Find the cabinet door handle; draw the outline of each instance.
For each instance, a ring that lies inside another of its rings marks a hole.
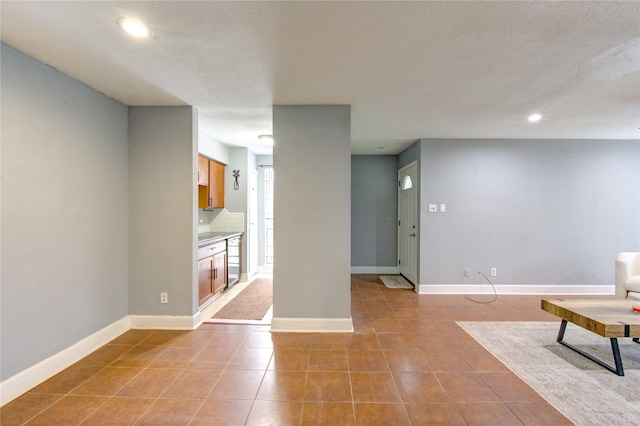
[[[214,268],[214,279],[217,279],[217,268]]]

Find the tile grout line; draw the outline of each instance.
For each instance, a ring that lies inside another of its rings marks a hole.
[[[139,415],[133,423],[133,425],[137,424],[156,403],[160,400],[162,396],[173,383],[186,371],[193,361],[204,349],[208,345],[204,344],[206,345],[201,346],[199,351],[189,363],[187,366],[182,368],[180,373],[172,380],[158,396],[154,398],[152,403]],[[160,355],[165,351],[163,350],[154,356],[147,366],[143,368],[143,371],[149,369],[154,368],[148,366],[157,360]],[[170,347],[184,347],[182,346],[174,346],[169,344],[156,345],[159,346],[165,346],[165,350]],[[138,344],[140,347],[153,333]],[[138,397],[141,398],[149,398],[147,397]],[[183,346],[186,347],[191,347],[189,346]],[[193,416],[191,421],[193,420]]]
[[[153,402],[148,405],[145,410],[141,413],[140,414],[132,424],[132,425],[136,425],[145,415],[150,409],[152,407],[157,403],[162,393],[156,397],[154,398]],[[158,357],[164,352],[164,348],[163,350],[154,356],[152,360],[144,367],[142,371],[143,371],[148,368],[148,366],[158,359]],[[151,334],[141,342],[138,344],[141,345],[152,335],[156,333],[151,333]],[[165,346],[163,345],[157,345],[158,346]],[[168,348],[171,345],[167,345]],[[152,345],[152,346],[156,346],[156,345]]]
[[[258,393],[259,393],[265,378],[270,363],[274,356],[275,350],[275,346],[271,349],[272,353],[262,373],[262,377],[251,402],[251,405],[247,413],[247,416],[244,422],[245,426],[247,424],[255,406],[255,403],[258,397]],[[240,344],[234,356],[235,357],[244,343],[248,338],[252,331],[249,331],[243,340]],[[231,360],[227,366],[227,368],[231,364]]]
[[[98,406],[77,423],[79,425],[83,423],[103,406],[109,402],[115,395],[145,370],[143,368],[126,383],[111,395],[76,395],[71,392],[77,389],[104,370],[108,368],[117,360],[134,349],[139,343],[135,345],[125,345],[132,347],[130,349],[105,365],[101,366],[99,370],[81,382],[76,386],[68,390],[66,394],[62,394],[62,397],[55,401],[56,403],[67,397],[81,396],[88,397],[102,397],[106,398],[104,402]],[[40,414],[53,405],[52,404],[37,414]],[[37,415],[27,421],[25,424],[34,419]],[[119,367],[110,367],[113,368],[121,368]],[[109,345],[110,343],[107,344],[102,347]]]
[[[24,422],[23,421],[22,425],[25,425],[31,421],[36,417],[41,414],[45,411],[50,408],[55,404],[62,400],[64,397],[68,395],[69,394],[54,394],[56,395],[60,395],[60,397],[44,408],[28,419]]]
[[[305,402],[306,404],[307,387],[309,375],[309,370],[311,350],[309,347],[309,353],[307,359],[307,364],[305,370],[305,382],[303,388],[302,401],[302,405],[300,415],[299,425],[302,426],[302,421],[303,421]],[[273,355],[275,358],[275,346],[274,349],[274,355]]]
[[[397,383],[395,375],[394,375],[388,360],[387,355],[383,349],[378,336],[378,333],[375,333],[376,339],[381,351],[390,374],[401,403],[406,417],[410,425],[412,423],[410,418],[406,404],[403,398]]]
[[[115,397],[119,391],[120,391],[130,383],[144,371],[146,367],[139,369],[141,370],[111,395],[107,396],[107,399],[89,414],[82,419],[77,425],[80,425],[99,410],[103,406]],[[106,365],[102,367],[100,371],[96,373],[96,375],[100,372],[108,368],[117,360],[127,353],[131,352],[138,344],[132,346],[130,350],[122,354],[115,359],[110,362]],[[67,394],[71,396],[71,392],[76,389],[89,380],[87,379],[71,391]],[[129,367],[110,367],[113,368],[131,368]]]
[[[236,356],[239,350],[242,343],[241,343],[236,350],[232,356],[231,356],[229,361],[225,363],[225,367],[222,369],[222,373],[218,377],[215,382],[198,408],[195,412],[190,421],[189,424],[193,423],[193,422],[213,391],[215,387],[219,382],[221,378],[228,369],[232,359]],[[219,330],[216,331],[211,340],[212,342]],[[209,346],[208,342],[203,348]],[[243,343],[245,339],[246,341],[246,336],[243,340]],[[193,363],[193,361],[190,362]]]

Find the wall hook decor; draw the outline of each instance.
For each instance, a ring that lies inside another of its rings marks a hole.
[[[238,179],[240,174],[240,170],[239,169],[237,170],[233,170],[233,177],[235,178],[234,185],[234,190],[238,190],[239,188],[239,184]]]

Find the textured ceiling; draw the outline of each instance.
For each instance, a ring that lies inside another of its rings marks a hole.
[[[128,105],[194,105],[200,113],[200,131],[208,137],[229,145],[247,146],[258,153],[269,152],[257,142],[257,135],[272,131],[271,104],[352,104],[352,151],[356,154],[396,154],[418,138],[583,138],[640,139],[640,2],[339,2],[295,2],[123,1],[38,2],[0,1],[2,41]],[[154,33],[151,39],[135,40],[121,32],[114,21],[123,16],[144,20]],[[545,118],[534,126],[525,120],[532,112],[540,112]]]

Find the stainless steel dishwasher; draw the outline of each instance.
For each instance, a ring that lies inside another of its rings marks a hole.
[[[227,239],[227,288],[231,287],[239,280],[241,272],[241,234]]]

